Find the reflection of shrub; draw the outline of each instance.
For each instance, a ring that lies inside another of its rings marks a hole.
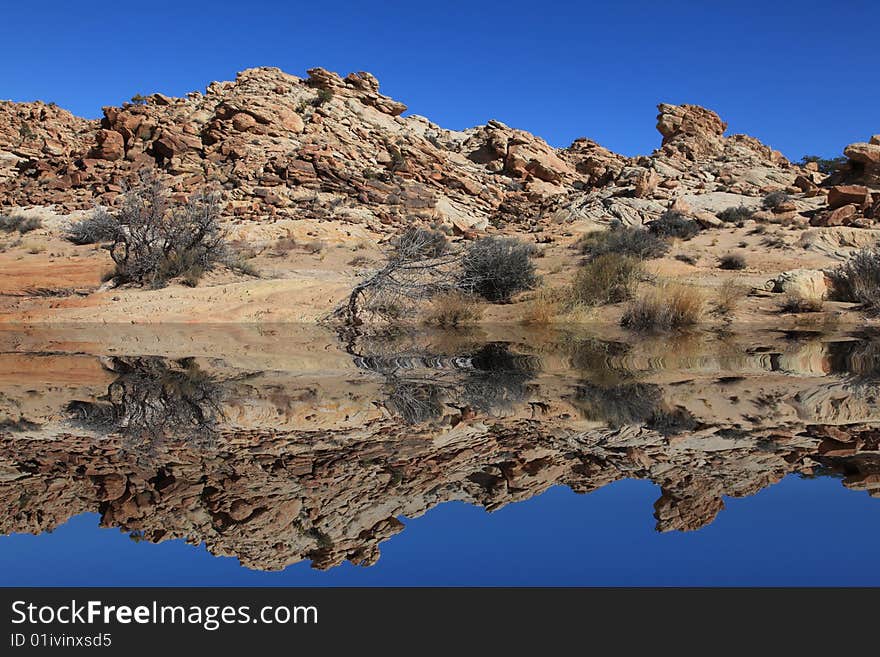
[[[806,296],[794,294],[788,294],[782,302],[780,307],[782,312],[791,313],[806,313],[821,312],[823,308],[823,299],[818,296]]]
[[[77,245],[93,244],[113,241],[116,237],[119,230],[119,222],[103,208],[99,208],[84,218],[69,225],[65,232],[65,239]]]
[[[443,416],[445,408],[443,401],[443,391],[441,387],[429,382],[414,381],[403,379],[392,378],[385,404],[389,411],[400,418],[407,424],[418,424],[436,420]]]
[[[134,446],[148,445],[167,437],[171,437],[198,444],[208,442],[213,438],[218,423],[223,417],[221,405],[224,389],[190,359],[171,361],[156,357],[145,357],[132,359],[114,358],[111,367],[117,378],[108,386],[107,395],[97,402],[73,401],[68,404],[67,411],[74,423],[101,434],[120,433]]]
[[[862,304],[869,310],[876,312],[880,311],[880,249],[864,250],[857,253],[848,261],[831,272],[835,298],[839,300]]]
[[[677,284],[664,284],[645,292],[627,308],[621,320],[622,326],[639,331],[663,331],[687,328],[697,324],[702,318],[704,302],[702,294],[693,287]]]
[[[629,425],[644,425],[664,435],[672,435],[695,429],[698,423],[689,411],[682,408],[668,409],[664,404],[660,387],[655,384],[637,383],[626,383],[605,386],[588,383],[581,383],[576,390],[573,403],[587,420],[606,423],[611,429]]]
[[[596,231],[586,234],[577,242],[576,246],[581,253],[593,257],[609,253],[614,253],[620,255],[626,255],[641,259],[649,259],[663,257],[669,250],[670,246],[666,241],[646,230],[632,227],[616,227],[605,231]]]
[[[670,210],[665,212],[657,219],[647,224],[649,231],[657,236],[687,240],[697,235],[701,229],[700,225],[695,221],[687,217],[682,213],[674,210]]]
[[[620,302],[631,298],[643,270],[640,260],[631,256],[612,253],[605,253],[587,262],[577,272],[570,291],[571,302],[592,306]]]
[[[586,420],[604,422],[613,428],[634,424],[642,424],[652,417],[661,402],[661,394],[657,385],[642,383],[625,383],[617,385],[601,386],[590,383],[582,383],[577,387],[573,402]]]
[[[515,238],[493,237],[486,237],[472,242],[463,254],[461,288],[478,294],[490,301],[507,301],[514,293],[534,287],[538,280],[535,274],[535,267],[531,259],[534,251],[533,247]]]
[[[426,324],[443,328],[453,328],[475,323],[482,317],[482,309],[477,301],[471,296],[458,291],[450,291],[436,295],[423,313],[423,320]]]

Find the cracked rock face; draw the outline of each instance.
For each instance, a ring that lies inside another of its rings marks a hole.
[[[10,377],[0,380],[0,533],[49,531],[81,512],[99,513],[102,526],[118,527],[139,540],[185,539],[218,555],[236,556],[249,569],[277,570],[305,559],[323,569],[348,561],[369,566],[379,558],[379,543],[405,529],[405,521],[448,501],[464,501],[491,510],[532,497],[560,484],[585,494],[622,479],[645,479],[660,487],[654,510],[657,531],[691,531],[712,522],[724,508],[724,496],[749,496],[791,474],[809,477],[835,473],[846,487],[880,497],[880,414],[876,407],[876,344],[859,340],[724,344],[706,343],[670,355],[669,345],[603,343],[584,339],[550,344],[447,342],[421,336],[408,343],[373,341],[347,345],[332,370],[285,351],[261,362],[258,354],[182,357],[177,346],[166,354],[104,353],[95,344],[60,341],[65,349],[36,354],[21,340],[1,357]],[[170,349],[160,340],[146,340],[160,351]]]

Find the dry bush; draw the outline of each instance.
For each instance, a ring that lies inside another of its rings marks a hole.
[[[668,242],[645,229],[630,227],[613,227],[605,231],[596,231],[585,234],[578,241],[575,246],[581,253],[594,258],[604,254],[611,253],[630,256],[641,259],[650,259],[662,257],[668,252],[670,247]]]
[[[114,216],[118,226],[111,248],[111,255],[116,265],[116,281],[122,283],[128,282],[162,288],[172,278],[182,276],[190,283],[227,257],[228,253],[223,233],[220,226],[220,200],[218,195],[205,193],[194,194],[183,205],[171,206],[167,188],[152,169],[143,169],[139,174],[139,183],[124,194],[122,206]]]
[[[637,284],[643,273],[641,261],[631,256],[612,253],[607,253],[596,257],[580,267],[576,274],[570,290],[571,302],[589,306],[616,303],[632,298]]]
[[[533,288],[538,281],[532,259],[534,252],[534,247],[515,238],[490,236],[479,239],[470,244],[464,252],[461,262],[462,271],[459,285],[463,289],[481,296],[490,301],[497,302],[506,302],[517,292]]]
[[[751,219],[755,211],[747,207],[741,205],[727,208],[716,215],[721,221],[737,224],[745,221]]]
[[[735,311],[738,304],[748,295],[748,288],[729,278],[722,283],[717,292],[713,312],[718,315],[725,316],[729,315]]]
[[[747,264],[744,256],[740,254],[725,254],[719,258],[719,268],[726,270],[741,270],[746,268]]]
[[[435,296],[423,312],[422,320],[425,324],[442,328],[454,328],[476,323],[481,319],[483,310],[478,301],[473,296],[458,291],[453,290],[441,293]]]
[[[791,197],[785,192],[780,190],[769,193],[765,196],[762,202],[762,207],[765,209],[772,210],[789,201]]]
[[[308,253],[313,255],[321,253],[326,247],[326,245],[323,241],[319,240],[312,240],[302,245],[303,249]]]
[[[659,218],[647,224],[648,229],[651,233],[661,237],[674,238],[685,240],[691,239],[701,231],[701,225],[680,212],[673,210],[668,210],[662,214]]]
[[[816,295],[788,294],[782,302],[780,306],[781,311],[787,313],[808,313],[821,312],[823,309],[823,297]]]
[[[64,238],[76,245],[85,245],[114,241],[119,230],[119,223],[105,208],[98,208],[89,215],[78,221],[73,222],[66,228]]]
[[[857,253],[848,261],[830,273],[834,288],[834,296],[837,300],[863,304],[865,308],[873,312],[880,312],[880,248],[862,250]]]
[[[9,233],[17,231],[20,234],[25,234],[42,227],[42,220],[36,217],[26,217],[19,215],[0,215],[0,231]]]
[[[562,312],[563,301],[567,296],[566,291],[550,288],[542,288],[530,300],[523,315],[521,323],[529,325],[544,325],[551,324]]]
[[[674,283],[665,283],[646,291],[628,306],[621,319],[621,326],[639,331],[665,331],[689,328],[701,321],[705,305],[702,293],[693,287]]]

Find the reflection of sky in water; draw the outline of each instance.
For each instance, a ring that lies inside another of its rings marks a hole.
[[[652,513],[659,489],[648,482],[620,481],[586,495],[576,495],[562,486],[489,514],[479,508],[455,502],[439,505],[420,518],[406,521],[406,530],[381,544],[382,558],[369,569],[345,564],[325,572],[311,570],[306,560],[274,574],[244,570],[234,558],[218,558],[178,540],[159,544],[135,543],[116,529],[98,529],[96,514],[80,515],[52,533],[39,536],[16,535],[0,538],[1,585],[636,585],[880,585],[877,556],[880,545],[880,500],[843,488],[838,480],[829,478],[806,480],[791,476],[745,499],[725,499],[727,509],[711,524],[695,532],[656,533]]]

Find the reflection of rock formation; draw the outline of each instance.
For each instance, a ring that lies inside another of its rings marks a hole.
[[[9,425],[0,425],[0,533],[49,531],[79,512],[100,512],[103,523],[152,542],[177,538],[206,543],[212,554],[237,556],[248,568],[277,569],[306,558],[322,569],[347,561],[369,564],[379,558],[378,543],[404,528],[400,518],[418,516],[446,501],[461,500],[493,510],[561,484],[583,494],[624,478],[646,479],[662,488],[655,509],[658,530],[692,530],[710,523],[723,507],[723,496],[748,496],[790,474],[839,474],[846,486],[880,496],[880,434],[868,352],[861,345],[824,345],[825,373],[796,374],[780,366],[786,346],[708,354],[694,351],[686,366],[667,367],[670,349],[639,349],[578,340],[534,357],[511,345],[471,345],[461,349],[434,349],[432,357],[368,356],[349,372],[244,372],[217,361],[124,357],[105,358],[103,368],[78,367],[94,379],[39,386],[5,384],[0,396],[0,415],[10,408]],[[132,449],[131,433],[143,438],[147,427],[164,435],[146,451]],[[88,426],[52,415],[48,407],[54,398],[59,417],[69,408],[94,421]],[[209,431],[215,439],[207,444],[189,439],[191,427]],[[403,409],[413,400],[432,410],[419,417]]]

